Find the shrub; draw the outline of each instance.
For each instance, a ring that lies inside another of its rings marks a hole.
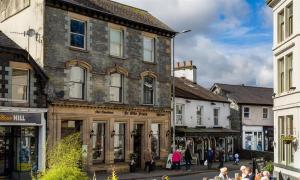
[[[45,175],[40,179],[45,180],[87,180],[88,178],[86,174],[87,173],[82,172],[78,167],[72,167],[64,166],[58,167],[60,166],[55,166],[47,171]]]
[[[270,171],[268,172],[273,173],[274,167],[273,163],[271,162],[267,162],[265,166],[262,170],[265,171]]]

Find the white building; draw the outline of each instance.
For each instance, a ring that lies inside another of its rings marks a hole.
[[[245,150],[258,151],[268,151],[273,152],[273,142],[274,138],[273,127],[273,113],[272,109],[273,103],[272,98],[273,90],[272,88],[258,87],[249,86],[241,85],[234,85],[215,83],[211,89],[215,93],[223,96],[227,98],[231,103],[230,108],[231,106],[231,124],[233,129],[241,131],[242,141],[241,147]]]
[[[230,114],[229,101],[222,97],[214,94],[207,89],[201,86],[196,83],[196,67],[192,65],[192,61],[189,62],[177,63],[175,75],[176,77],[175,88],[176,116],[175,122],[176,128],[176,144],[183,147],[185,146],[187,140],[193,142],[192,148],[194,153],[198,155],[202,161],[206,159],[206,153],[209,147],[215,150],[215,158],[217,158],[220,150],[224,149],[227,156],[231,155],[236,151],[235,146],[236,136],[240,133],[230,129],[230,123],[228,118]]]
[[[266,2],[268,6],[272,8],[273,12],[274,33],[273,38],[273,50],[274,58],[273,62],[274,66],[274,113],[275,137],[274,146],[275,144],[274,153],[274,174],[281,179],[296,179],[300,177],[300,148],[299,144],[300,134],[300,123],[299,119],[300,113],[300,83],[299,79],[300,75],[300,61],[298,60],[300,57],[300,39],[299,35],[300,31],[300,0],[267,0]],[[290,143],[285,139],[289,137],[295,138],[293,142]]]

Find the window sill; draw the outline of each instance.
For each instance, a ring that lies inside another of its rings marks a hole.
[[[127,58],[128,57],[120,56],[110,55],[112,54],[108,55],[112,58],[126,60]]]
[[[158,65],[157,64],[156,62],[152,62],[146,61],[143,60],[142,62],[146,64],[154,65]]]
[[[90,52],[88,50],[76,47],[70,46],[69,49],[73,51],[77,51],[85,53],[86,53]]]

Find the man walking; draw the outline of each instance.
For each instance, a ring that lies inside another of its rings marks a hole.
[[[208,169],[211,169],[213,158],[213,152],[211,148],[210,147],[208,151],[207,162],[208,163],[207,166],[208,164]]]
[[[191,162],[192,158],[191,153],[189,147],[190,146],[187,146],[185,151],[185,155],[186,169],[187,171],[191,171],[190,167],[191,169]]]
[[[224,150],[222,149],[219,153],[219,161],[220,165],[219,163],[219,169],[223,167],[224,167]]]

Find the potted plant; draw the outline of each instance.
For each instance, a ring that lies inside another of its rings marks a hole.
[[[284,142],[282,143],[289,144],[290,144],[297,138],[292,135],[286,135],[288,136],[284,136],[280,139]]]

